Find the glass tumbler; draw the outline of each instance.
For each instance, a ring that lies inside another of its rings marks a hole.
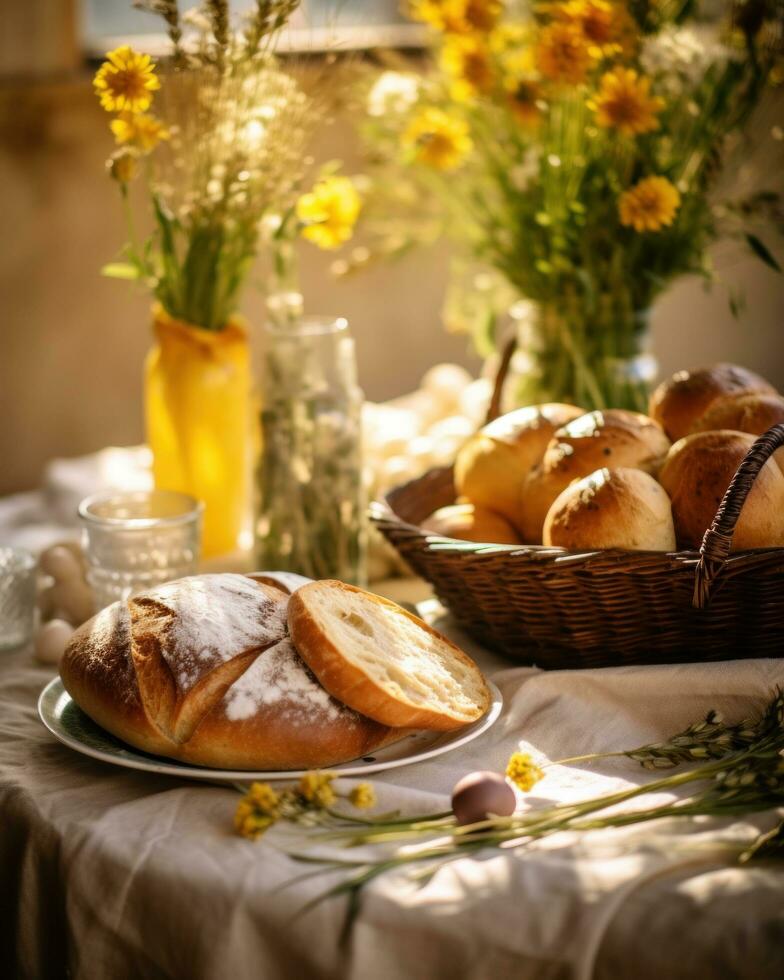
[[[196,573],[199,558],[203,505],[191,496],[174,491],[154,490],[131,492],[106,491],[87,498],[79,505],[79,514],[83,524],[83,544],[88,564],[87,580],[93,591],[98,609],[165,582]]]
[[[21,646],[29,642],[32,636],[36,601],[36,576],[37,562],[33,555],[24,549],[13,547],[0,547],[0,650],[6,650]]]

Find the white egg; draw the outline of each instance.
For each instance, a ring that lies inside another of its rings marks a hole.
[[[472,377],[466,369],[456,364],[450,363],[442,363],[430,368],[423,377],[421,383],[421,388],[435,396],[443,405],[455,408],[458,404],[461,392],[472,382]]]
[[[72,579],[81,579],[83,574],[81,565],[71,550],[63,545],[56,545],[42,552],[40,559],[40,567],[43,572],[51,576],[58,582],[62,582]]]
[[[52,599],[56,608],[64,613],[64,618],[76,625],[80,625],[92,616],[95,612],[93,595],[89,586],[83,581],[71,579],[62,582],[58,582],[51,588]]]
[[[69,623],[59,619],[54,619],[42,625],[36,633],[34,645],[36,659],[41,663],[52,665],[58,664],[68,642],[74,631],[74,627]]]

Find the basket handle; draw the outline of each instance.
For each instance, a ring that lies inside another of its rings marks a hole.
[[[733,534],[741,512],[755,479],[762,468],[775,451],[784,445],[784,423],[772,427],[756,439],[738,468],[727,489],[711,525],[705,533],[700,549],[700,557],[696,568],[693,604],[698,609],[704,609],[709,601],[715,582],[724,567],[730,552]]]
[[[505,344],[494,382],[493,391],[486,415],[484,424],[488,424],[498,418],[501,413],[501,403],[503,391],[513,356],[517,348],[517,339],[514,333]]]

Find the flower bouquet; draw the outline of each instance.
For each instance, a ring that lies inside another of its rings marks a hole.
[[[720,28],[697,21],[696,4],[683,0],[562,0],[534,5],[500,0],[410,0],[410,15],[428,26],[436,65],[421,81],[412,73],[385,71],[369,91],[367,133],[375,200],[367,215],[376,215],[377,252],[395,253],[448,232],[458,243],[459,261],[445,312],[449,327],[470,329],[480,355],[489,356],[500,347],[499,324],[510,309],[517,324],[518,402],[569,401],[589,409],[611,406],[642,409],[656,365],[647,352],[647,317],[656,297],[679,275],[696,274],[712,278],[709,247],[720,238],[738,237],[772,268],[780,265],[755,228],[763,220],[782,221],[776,194],[761,186],[741,200],[732,199],[718,181],[768,87],[781,79],[784,20],[781,5],[758,0],[731,3],[729,19]],[[766,132],[781,141],[780,126]]]
[[[300,0],[259,0],[241,26],[231,23],[228,0],[210,0],[181,17],[176,0],[142,0],[137,5],[164,18],[172,48],[172,59],[163,67],[125,45],[109,53],[93,82],[102,107],[113,116],[109,125],[118,145],[107,167],[119,188],[129,236],[121,260],[103,267],[105,275],[142,282],[153,294],[155,343],[145,366],[146,435],[153,451],[155,480],[158,487],[188,492],[206,502],[203,552],[211,555],[234,551],[247,508],[252,444],[250,348],[247,323],[237,314],[241,293],[259,252],[266,256],[268,304],[272,319],[297,317],[302,307],[291,256],[299,233],[320,247],[333,248],[349,237],[359,209],[359,197],[348,178],[335,176],[334,166],[315,176],[312,190],[305,187],[313,165],[307,151],[311,133],[321,115],[323,96],[313,96],[275,53],[276,38]],[[135,182],[140,183],[151,213],[151,231],[137,231]]]

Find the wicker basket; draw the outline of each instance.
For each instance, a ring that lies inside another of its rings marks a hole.
[[[374,522],[418,574],[433,584],[438,597],[467,631],[482,643],[518,661],[533,662],[544,668],[573,668],[631,664],[713,660],[784,655],[784,547],[730,553],[733,530],[752,483],[766,460],[784,443],[784,425],[777,425],[757,439],[733,478],[699,552],[662,553],[610,551],[575,553],[556,548],[475,544],[435,537],[416,526],[435,510],[456,500],[451,467],[431,470],[422,477],[396,489],[370,509]]]

